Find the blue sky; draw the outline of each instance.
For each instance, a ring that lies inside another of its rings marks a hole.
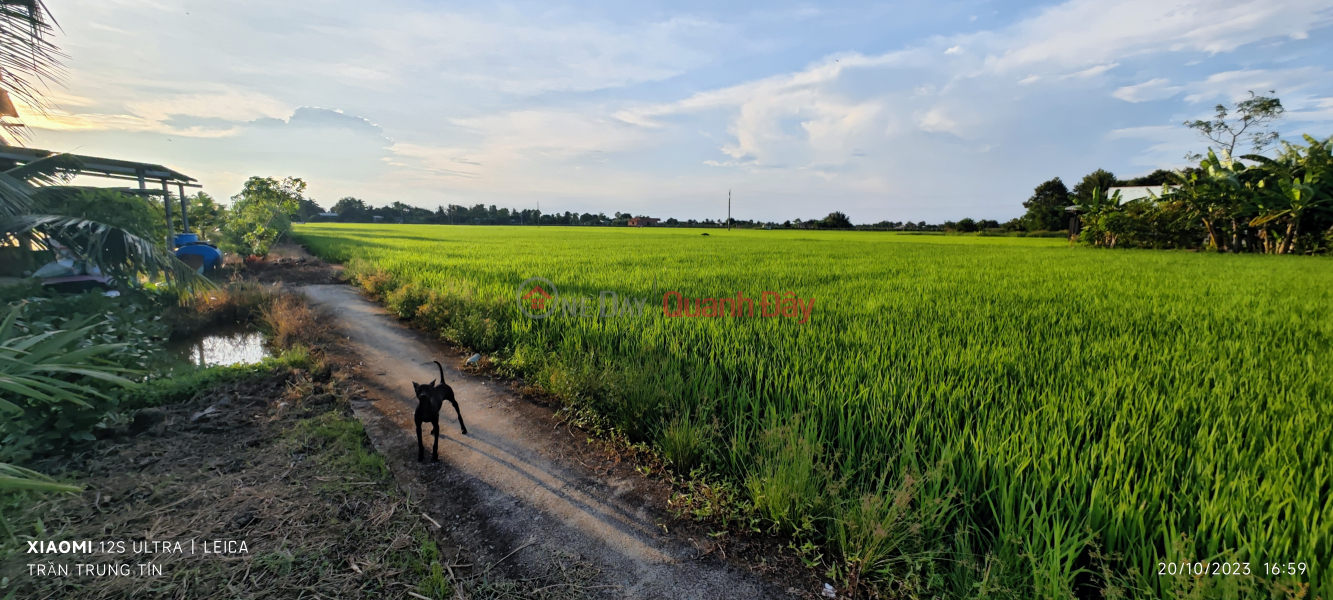
[[[734,190],[734,216],[767,220],[817,217],[841,209],[857,222],[1014,217],[1035,185],[1056,175],[1071,183],[1097,167],[1126,177],[1184,164],[1183,154],[1203,146],[1180,122],[1209,115],[1214,104],[1243,98],[1248,90],[1276,90],[1290,112],[1277,129],[1285,136],[1333,134],[1332,0],[1179,0],[891,3],[591,2],[585,3],[349,2],[49,0],[62,30],[56,40],[68,55],[66,82],[50,91],[55,108],[47,117],[29,116],[34,147],[162,163],[197,177],[214,197],[229,198],[249,175],[303,177],[312,196],[326,206],[349,194],[379,205],[397,201],[428,207],[453,203],[693,218],[724,218],[727,189]]]

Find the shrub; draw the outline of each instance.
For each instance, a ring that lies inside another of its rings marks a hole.
[[[306,184],[298,178],[287,178],[281,181],[271,178],[251,177],[245,184],[243,190],[232,198],[233,202],[223,230],[225,247],[239,253],[266,257],[269,247],[292,229],[290,215],[298,212]]]
[[[107,386],[133,384],[123,376],[127,371],[102,357],[124,350],[125,344],[93,341],[100,323],[87,324],[88,317],[66,323],[64,327],[33,333],[19,327],[22,307],[13,307],[0,327],[0,388],[6,391],[4,399],[0,399],[0,411],[6,415],[0,422],[0,462],[21,462],[35,454],[45,453],[73,442],[93,440],[91,430],[116,404],[116,397],[102,391]]]

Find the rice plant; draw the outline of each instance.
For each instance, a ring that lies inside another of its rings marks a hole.
[[[956,594],[998,589],[1016,597],[1086,597],[1111,589],[1134,596],[1167,598],[1185,587],[1205,597],[1264,597],[1308,585],[1308,597],[1333,595],[1326,569],[1333,540],[1330,453],[1333,449],[1332,262],[1324,258],[1132,251],[1106,253],[1045,239],[925,236],[859,232],[713,231],[654,229],[305,225],[296,232],[317,255],[342,262],[394,310],[460,343],[495,353],[502,365],[566,399],[597,410],[636,440],[679,446],[681,414],[712,427],[698,459],[709,471],[737,483],[772,526],[824,544],[823,560],[846,576]],[[809,321],[757,317],[670,318],[663,315],[661,300],[668,291],[700,299],[790,291],[815,303]],[[554,282],[561,298],[647,298],[642,316],[606,318],[572,313],[534,321],[519,313],[516,285],[534,275]],[[1165,564],[1248,563],[1248,575],[1159,574]],[[1266,563],[1306,562],[1305,573],[1268,575]],[[411,300],[415,318],[394,304]]]

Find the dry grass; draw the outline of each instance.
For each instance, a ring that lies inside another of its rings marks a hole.
[[[327,327],[318,320],[315,311],[311,309],[304,295],[292,293],[281,293],[271,302],[261,307],[260,316],[270,333],[270,342],[281,348],[288,348],[298,345],[313,347],[328,334]]]

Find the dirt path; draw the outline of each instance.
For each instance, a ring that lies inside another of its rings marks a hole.
[[[402,324],[351,287],[340,285],[309,285],[301,288],[316,305],[329,310],[335,326],[362,360],[362,378],[378,399],[355,408],[380,452],[389,457],[395,473],[408,472],[439,514],[431,515],[456,542],[473,553],[529,571],[547,570],[565,558],[593,567],[599,595],[620,598],[773,598],[787,595],[751,575],[709,555],[707,539],[682,539],[664,532],[667,518],[655,509],[650,496],[664,491],[626,468],[595,471],[584,464],[585,448],[550,416],[550,410],[531,404],[503,385],[458,370],[465,359]],[[426,382],[439,378],[431,359],[439,359],[460,402],[470,435],[461,435],[453,411],[442,414],[439,464],[417,465],[411,381]]]

